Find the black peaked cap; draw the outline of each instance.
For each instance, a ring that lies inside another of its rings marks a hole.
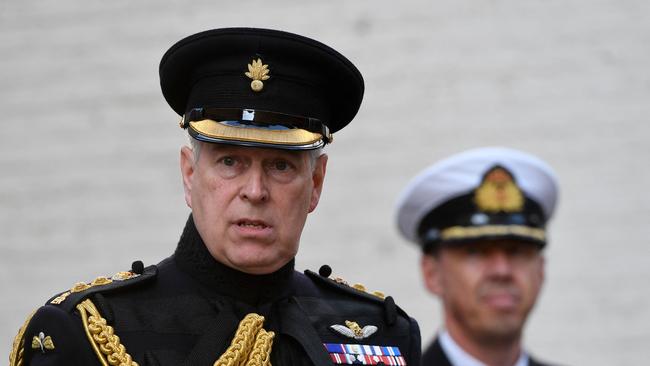
[[[243,108],[267,111],[318,119],[327,125],[332,133],[341,129],[354,118],[360,106],[364,91],[364,82],[361,74],[351,62],[335,50],[317,41],[298,35],[282,31],[251,28],[225,28],[205,31],[183,39],[171,47],[162,58],[159,69],[162,92],[169,105],[181,116],[193,108]],[[264,82],[264,89],[258,92],[251,90],[251,80],[246,75],[247,65],[259,58],[269,67],[270,79]]]

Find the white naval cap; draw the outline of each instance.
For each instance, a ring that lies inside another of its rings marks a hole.
[[[542,246],[546,244],[545,224],[551,218],[557,201],[558,191],[557,179],[552,169],[539,158],[517,150],[503,147],[486,147],[469,150],[444,159],[427,168],[410,181],[398,198],[396,218],[399,230],[404,237],[425,247],[444,242],[450,243],[482,239],[510,238],[531,241]]]

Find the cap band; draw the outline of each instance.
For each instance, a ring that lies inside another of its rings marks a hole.
[[[486,212],[479,209],[474,200],[474,192],[453,199],[433,210],[422,219],[418,228],[418,236],[423,247],[435,246],[443,242],[455,242],[479,239],[483,240],[503,238],[518,239],[529,241],[544,245],[546,241],[545,226],[545,221],[541,207],[532,200],[524,196],[521,212]]]

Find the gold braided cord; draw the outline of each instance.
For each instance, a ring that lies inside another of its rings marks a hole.
[[[274,332],[270,331],[268,332],[262,328],[257,334],[255,338],[255,342],[246,362],[245,366],[271,366],[270,357],[274,336]]]
[[[103,318],[91,300],[87,299],[76,306],[80,312],[86,334],[99,360],[103,366],[139,366],[126,351],[125,347],[121,343],[119,337],[115,335],[113,327],[107,325],[106,319]]]
[[[29,323],[34,315],[36,311],[32,311],[22,326],[20,327],[16,336],[14,339],[12,349],[9,356],[9,366],[23,366],[24,339],[24,334],[27,327]]]
[[[252,347],[255,339],[255,336],[262,327],[264,318],[256,313],[251,313],[246,315],[239,324],[238,328],[229,347],[219,358],[214,364],[213,366],[243,366]]]
[[[461,239],[466,239],[478,237],[486,235],[517,235],[531,238],[543,241],[545,240],[545,233],[544,229],[536,228],[520,225],[483,225],[485,226],[467,227],[455,226],[444,229],[441,233],[441,238],[444,240]]]
[[[271,349],[274,333],[265,331],[262,327],[265,318],[255,313],[249,313],[241,321],[228,349],[227,349],[212,366],[225,366],[270,365],[270,357]],[[258,359],[260,363],[256,363]]]

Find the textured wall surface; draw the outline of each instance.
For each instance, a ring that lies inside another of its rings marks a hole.
[[[158,86],[157,65],[165,49],[189,33],[222,26],[255,26],[284,29],[319,39],[347,55],[365,75],[367,92],[361,112],[328,149],[330,160],[325,190],[319,209],[308,220],[297,261],[299,270],[329,263],[336,274],[395,296],[398,303],[420,321],[424,342],[431,340],[440,322],[439,304],[425,291],[419,278],[417,250],[396,235],[393,209],[398,192],[415,173],[440,158],[475,146],[504,145],[535,153],[555,167],[561,182],[561,202],[551,227],[551,242],[547,252],[547,280],[543,295],[527,327],[525,342],[530,351],[546,359],[572,365],[638,365],[647,363],[650,334],[650,259],[649,128],[650,104],[650,2],[619,0],[394,2],[376,0],[282,1],[30,1],[4,0],[0,2],[0,110],[3,119],[0,138],[0,354],[8,355],[12,338],[28,313],[54,294],[80,281],[126,269],[135,258],[152,265],[172,253],[187,215],[178,168],[179,147],[186,141],[177,124],[178,118],[164,102]]]

